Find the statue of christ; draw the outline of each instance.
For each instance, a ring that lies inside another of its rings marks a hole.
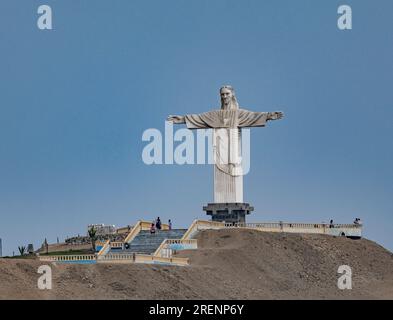
[[[188,129],[213,128],[214,175],[214,203],[243,203],[243,176],[241,164],[241,128],[250,127],[264,127],[268,121],[281,119],[283,116],[283,112],[255,112],[246,110],[239,107],[234,90],[231,86],[224,86],[220,89],[221,103],[221,109],[214,110],[199,114],[193,114],[182,116],[169,116],[167,120],[177,124],[186,124]]]

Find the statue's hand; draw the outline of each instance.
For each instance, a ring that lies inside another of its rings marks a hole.
[[[172,122],[176,121],[179,117],[179,116],[174,115],[170,115],[167,117],[167,121],[172,121]]]
[[[167,121],[170,121],[174,123],[183,123],[185,122],[185,118],[184,116],[174,115],[169,115],[167,119]]]
[[[278,112],[270,112],[268,116],[268,120],[278,120],[282,118],[283,118],[284,114],[284,113],[280,111]]]

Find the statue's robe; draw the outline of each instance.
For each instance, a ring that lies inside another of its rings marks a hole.
[[[243,109],[233,109],[229,110],[215,110],[207,112],[200,114],[196,114],[186,115],[185,119],[188,129],[211,128],[230,128],[253,127],[262,127],[266,125],[268,113],[266,112],[254,112]]]
[[[266,125],[268,112],[254,112],[242,109],[231,109],[229,110],[215,110],[199,114],[195,114],[185,115],[185,121],[188,129],[200,129],[213,128],[213,150],[215,167],[214,170],[214,203],[243,203],[243,172],[241,164],[241,128],[246,127],[262,127]]]

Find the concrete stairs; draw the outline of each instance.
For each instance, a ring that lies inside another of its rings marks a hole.
[[[115,253],[130,254],[134,253],[151,254],[156,250],[165,239],[180,239],[188,229],[174,229],[172,230],[156,230],[156,234],[151,234],[149,230],[140,231],[140,232],[133,240],[130,244],[128,249],[121,249],[111,248],[110,253]]]

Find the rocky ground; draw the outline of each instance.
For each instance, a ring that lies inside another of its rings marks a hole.
[[[260,232],[249,230],[210,230],[201,232],[198,236],[198,250],[184,251],[177,256],[190,257],[191,266],[187,267],[177,267],[153,265],[52,265],[53,281],[53,289],[41,291],[37,289],[38,269],[42,262],[29,259],[0,259],[0,299],[200,299],[393,299],[393,254],[374,242],[364,239],[358,240],[322,235],[304,235]],[[340,276],[337,272],[339,265],[349,265],[352,270],[352,290],[338,290],[337,281]]]

